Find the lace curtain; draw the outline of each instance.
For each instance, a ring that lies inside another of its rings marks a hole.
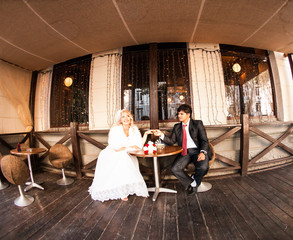
[[[31,82],[31,75],[32,75],[31,71],[25,70],[15,66],[9,64],[2,61],[0,61],[0,89],[3,94],[15,109],[20,119],[25,127],[25,131],[29,132],[33,127],[33,123],[29,107],[30,88]]]
[[[39,72],[38,77],[36,89],[35,112],[35,130],[38,131],[48,130],[50,127],[50,95],[51,91],[52,71],[52,67],[43,71]]]
[[[89,105],[89,128],[92,129],[110,128],[114,122],[115,114],[121,107],[121,83],[121,62],[122,60],[121,53],[115,52],[104,52],[98,54],[92,58],[91,67],[90,82]],[[101,112],[105,113],[105,117],[101,118],[100,115]],[[99,102],[102,98],[104,102]]]
[[[214,49],[209,50],[202,48],[189,48],[189,53],[190,69],[192,78],[191,85],[191,96],[193,96],[194,109],[195,119],[201,119],[207,125],[226,124],[227,120],[226,102],[225,95],[225,88],[223,76],[223,72],[220,53],[218,49]]]
[[[121,91],[120,83],[121,73],[121,54],[117,53],[115,53],[107,55],[108,60],[107,63],[107,115],[108,125],[110,128],[113,124],[115,119],[115,114],[120,108],[121,97],[120,99]]]

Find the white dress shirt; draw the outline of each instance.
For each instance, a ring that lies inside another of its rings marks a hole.
[[[190,135],[189,130],[189,125],[190,121],[189,119],[186,125],[187,125],[185,128],[187,140],[187,149],[192,148],[197,148],[196,144],[195,144]],[[184,131],[183,125],[184,125],[182,122],[182,127]]]

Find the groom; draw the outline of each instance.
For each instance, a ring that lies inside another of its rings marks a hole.
[[[183,150],[181,154],[175,160],[172,166],[171,170],[174,175],[178,178],[187,191],[188,195],[192,195],[197,192],[197,188],[201,183],[203,176],[208,172],[209,166],[209,156],[211,156],[211,152],[205,128],[201,120],[194,120],[191,118],[192,110],[190,106],[186,104],[184,104],[178,107],[177,114],[180,122],[174,125],[172,133],[170,137],[166,136],[159,130],[155,130],[154,133],[155,136],[159,136],[166,144],[171,145],[175,144],[177,142],[179,146],[182,146]],[[193,162],[195,166],[195,173],[190,177],[184,170],[190,162]]]

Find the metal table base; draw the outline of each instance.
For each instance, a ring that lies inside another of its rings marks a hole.
[[[44,188],[40,185],[38,183],[34,182],[33,173],[31,163],[30,155],[28,155],[28,163],[30,175],[31,180],[32,181],[26,184],[30,184],[23,190],[26,192],[33,188],[34,187],[38,188],[42,190],[44,190]]]
[[[158,160],[156,156],[154,156],[153,159],[154,171],[155,183],[155,187],[152,187],[148,188],[149,193],[150,192],[154,192],[152,199],[153,201],[157,201],[156,200],[160,192],[175,193],[177,193],[177,191],[175,190],[160,187],[159,178],[159,171]]]

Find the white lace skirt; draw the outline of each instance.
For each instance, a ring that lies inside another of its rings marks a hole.
[[[94,179],[92,184],[89,188],[89,192],[92,198],[92,199],[102,201],[118,199],[124,198],[130,195],[136,194],[138,196],[147,197],[149,196],[145,182],[140,172],[137,158],[129,155],[126,151],[117,152],[106,147],[100,154],[97,161]]]

